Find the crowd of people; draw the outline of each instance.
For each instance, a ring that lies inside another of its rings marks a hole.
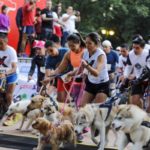
[[[52,9],[52,0],[46,0],[46,8],[42,10],[40,8],[36,8],[36,0],[29,0],[24,6],[18,9],[16,17],[17,26],[19,31],[19,39],[17,52],[20,57],[25,56],[25,49],[27,42],[30,42],[31,46],[32,61],[30,70],[28,76],[28,80],[32,80],[36,65],[38,70],[37,74],[38,78],[37,83],[38,86],[37,91],[41,88],[42,84],[52,83],[57,89],[57,100],[60,102],[65,102],[67,94],[71,87],[75,77],[75,82],[83,83],[83,78],[85,86],[80,104],[78,105],[82,107],[89,103],[104,103],[108,97],[112,96],[110,91],[116,89],[116,84],[119,80],[121,82],[120,91],[121,93],[130,83],[132,86],[130,103],[137,105],[142,108],[143,106],[141,99],[150,81],[150,45],[146,43],[141,35],[136,35],[133,37],[131,46],[125,43],[118,47],[118,53],[113,49],[113,45],[108,39],[101,42],[99,34],[95,32],[88,33],[84,40],[75,27],[75,21],[79,21],[81,20],[79,11],[74,11],[72,6],[69,6],[65,14],[61,15],[61,9],[62,5],[61,3],[57,4],[56,9]],[[6,78],[7,86],[6,92],[7,104],[9,106],[13,99],[13,93],[17,80],[18,69],[17,64],[17,55],[15,50],[7,44],[8,40],[7,36],[10,30],[10,26],[9,19],[7,15],[7,6],[3,5],[2,8],[2,12],[0,16],[0,70],[0,82],[2,82],[4,77]],[[150,101],[147,111],[150,113]],[[61,78],[64,74],[66,78]]]

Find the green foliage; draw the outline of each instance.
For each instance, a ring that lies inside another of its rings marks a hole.
[[[78,25],[78,30],[79,30],[83,33],[87,33],[93,31],[97,31],[100,33],[101,28],[105,27],[106,28],[112,29],[115,31],[115,35],[113,38],[109,37],[106,37],[114,40],[115,45],[121,44],[121,43],[130,41],[133,34],[137,34],[137,33],[141,34],[146,37],[149,33],[150,21],[150,0],[98,0],[94,2],[90,0],[54,0],[54,4],[55,3],[59,1],[62,2],[65,12],[65,8],[70,5],[74,7],[75,10],[79,10],[81,12],[81,16],[82,20]]]

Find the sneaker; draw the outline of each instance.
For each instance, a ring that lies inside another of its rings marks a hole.
[[[82,134],[78,134],[77,137],[77,142],[79,143],[83,142],[83,138],[84,138]]]
[[[21,120],[22,118],[22,114],[17,113],[9,117],[3,122],[3,126],[11,126],[15,124]]]

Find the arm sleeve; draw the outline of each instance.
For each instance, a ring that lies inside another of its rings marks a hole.
[[[35,73],[34,72],[36,67],[36,61],[35,56],[32,60],[32,61],[29,73],[27,74],[31,76]]]

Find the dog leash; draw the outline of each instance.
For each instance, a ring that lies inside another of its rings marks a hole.
[[[80,63],[80,65],[78,69],[77,68],[77,73],[76,71],[74,78],[73,76],[73,80],[70,88],[68,92],[67,91],[67,95],[65,101],[65,102],[61,111],[61,114],[65,113],[64,112],[65,107],[68,100],[68,97],[70,97],[70,94],[73,88],[73,86],[74,84],[72,83],[75,83],[76,76],[80,73],[80,68],[81,70],[82,63]]]

